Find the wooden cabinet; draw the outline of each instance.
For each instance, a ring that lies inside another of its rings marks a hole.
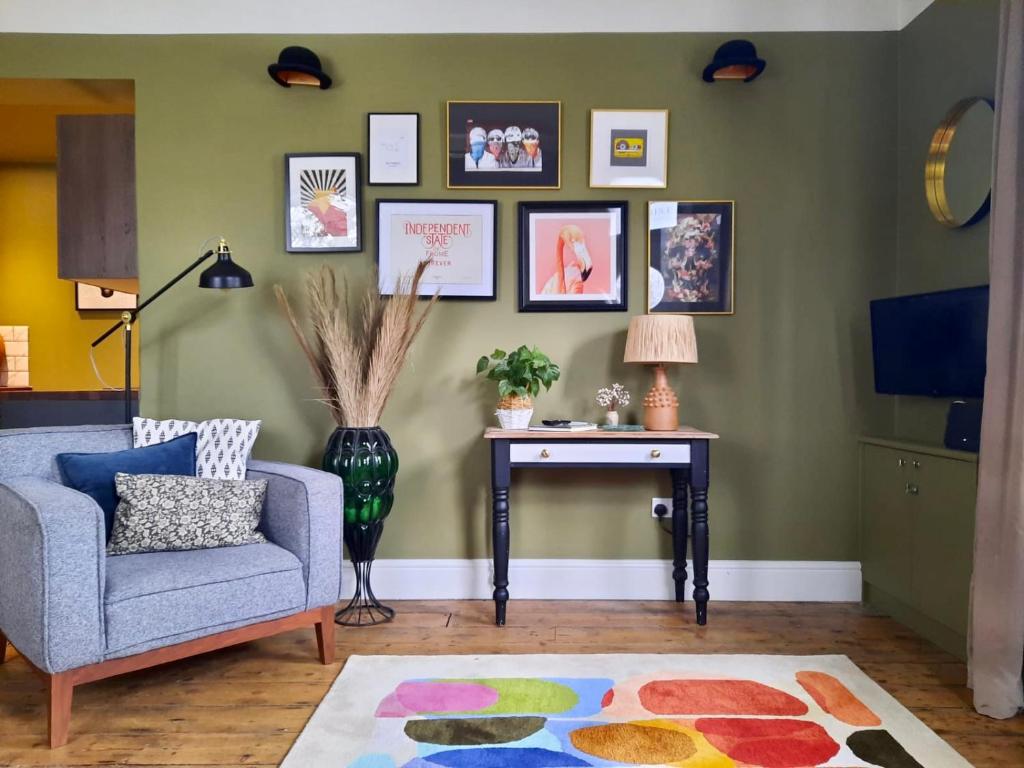
[[[134,115],[61,115],[57,120],[58,277],[102,285],[120,290],[130,290],[138,279],[136,221]]]
[[[938,636],[930,638],[947,648],[953,641],[962,656],[959,639],[966,638],[972,560],[977,466],[975,454],[879,439],[861,440],[861,552],[863,579],[869,586],[869,599],[880,589],[892,614],[927,636],[933,624]],[[894,609],[892,598],[908,610],[909,620]]]

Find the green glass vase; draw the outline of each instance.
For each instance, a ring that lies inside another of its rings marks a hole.
[[[328,440],[322,466],[324,470],[336,474],[342,479],[344,491],[343,513],[344,517],[344,539],[356,572],[355,594],[348,605],[336,613],[336,623],[353,626],[383,623],[394,618],[394,610],[380,603],[373,593],[370,581],[371,568],[383,529],[383,524],[393,505],[395,480],[399,465],[398,456],[386,432],[380,428],[350,428],[338,427]]]

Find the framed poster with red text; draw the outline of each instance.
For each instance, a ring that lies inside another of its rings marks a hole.
[[[431,296],[439,290],[441,299],[496,300],[496,201],[402,200],[385,199],[377,201],[377,263],[381,295],[394,295],[396,284],[409,278],[420,261],[429,260],[430,264],[419,284],[419,296]]]

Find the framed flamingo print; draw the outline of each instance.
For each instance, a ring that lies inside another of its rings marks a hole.
[[[362,242],[360,158],[359,153],[295,153],[285,155],[286,173],[285,196],[285,246],[287,252],[331,252],[362,251]]]
[[[627,239],[628,205],[625,201],[605,202],[588,201],[584,202],[520,202],[519,207],[519,312],[593,311],[627,311]]]

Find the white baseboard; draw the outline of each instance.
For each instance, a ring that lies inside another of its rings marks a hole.
[[[509,569],[510,593],[513,599],[581,599],[674,600],[671,562],[662,560],[516,559],[511,559]],[[857,602],[861,600],[861,566],[859,562],[829,561],[755,561],[711,560],[709,567],[709,589],[712,601],[784,601]],[[492,595],[492,561],[488,559],[386,559],[374,561],[372,583],[375,594],[383,600],[418,599],[490,599]],[[345,563],[343,597],[351,594],[354,577],[351,563]],[[692,561],[688,565],[687,600],[692,599]]]

